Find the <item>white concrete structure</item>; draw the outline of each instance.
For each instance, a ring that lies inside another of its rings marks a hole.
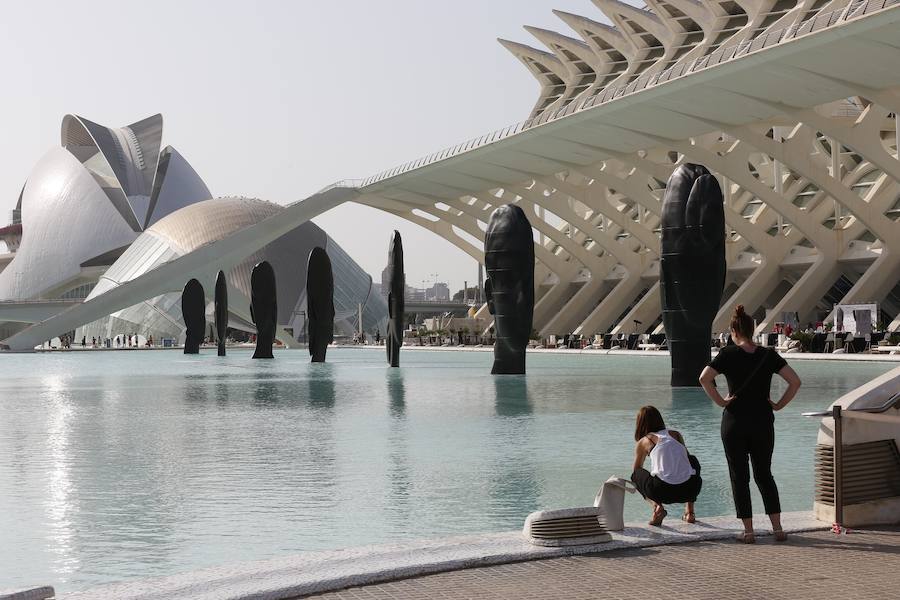
[[[215,198],[189,164],[170,146],[160,151],[163,119],[159,114],[121,129],[108,128],[70,114],[62,120],[62,146],[51,150],[31,172],[14,213],[23,219],[4,229],[10,253],[0,264],[0,340],[20,334],[30,340],[38,329],[32,323],[55,323],[63,325],[33,343],[14,348],[27,350],[42,342],[75,330],[74,338],[103,339],[138,333],[143,337],[182,339],[184,331],[180,305],[181,288],[193,276],[202,281],[211,301],[217,271],[224,268],[229,280],[231,327],[254,332],[249,310],[250,272],[255,263],[266,259],[276,268],[279,312],[277,337],[288,346],[304,335],[306,322],[306,259],[315,245],[325,248],[332,262],[335,282],[336,330],[349,337],[358,329],[360,305],[365,329],[383,328],[388,313],[384,299],[372,292],[372,280],[337,244],[307,218],[279,229],[279,233],[225,261],[210,255],[192,276],[175,273],[148,293],[125,294],[119,304],[108,304],[109,292],[182,256],[187,255],[261,221],[282,219],[285,208],[271,203],[243,198]],[[84,300],[92,305],[98,297],[109,310],[102,313],[80,310]],[[21,244],[9,245],[21,235]]]
[[[900,509],[900,454],[897,449],[900,442],[900,367],[837,399],[830,408],[841,406],[843,461],[843,520],[841,525],[853,527],[864,525],[896,523]],[[830,523],[837,522],[832,479],[835,439],[835,418],[823,418],[818,435],[815,514],[818,519]]]
[[[8,340],[12,347],[26,349],[45,338],[168,291],[158,277],[167,272],[181,278],[199,269],[198,260],[233,266],[286,232],[342,202],[353,201],[376,207],[428,228],[483,263],[482,236],[492,209],[504,203],[519,203],[528,213],[536,234],[536,327],[541,333],[631,333],[639,320],[643,329],[661,329],[658,277],[659,224],[663,186],[674,168],[684,161],[702,163],[719,175],[725,195],[728,271],[725,299],[713,329],[723,330],[734,304],[741,303],[757,316],[761,332],[784,312],[798,312],[801,323],[829,314],[835,302],[878,302],[884,324],[900,330],[900,167],[896,116],[900,108],[900,7],[897,0],[702,0],[654,0],[643,10],[612,0],[594,0],[615,26],[570,14],[556,13],[575,33],[569,36],[531,28],[547,50],[503,42],[538,79],[542,89],[531,119],[356,182],[342,182],[267,219],[166,264]],[[132,211],[152,220],[151,202],[128,201]],[[121,186],[124,195],[140,187],[140,178],[132,174],[133,187]],[[215,246],[228,256],[206,255]]]
[[[28,177],[17,206],[23,222],[21,243],[0,273],[0,301],[8,301],[7,310],[0,304],[0,339],[22,328],[23,312],[14,303],[18,301],[84,299],[102,274],[125,250],[149,224],[184,206],[212,197],[206,185],[181,156],[171,146],[160,151],[163,118],[158,114],[120,129],[108,128],[78,116],[68,115],[62,121],[61,146],[51,150],[41,159]]]
[[[251,270],[256,263],[266,260],[275,268],[278,314],[276,337],[290,347],[305,331],[307,318],[305,257],[317,246],[325,249],[331,261],[335,280],[335,330],[350,337],[358,330],[358,306],[362,304],[364,327],[384,330],[387,319],[387,305],[381,296],[372,292],[372,280],[324,231],[311,222],[307,222],[247,256],[227,271],[230,327],[246,331],[255,331],[250,312]],[[281,213],[284,207],[260,200],[244,198],[218,198],[193,204],[165,217],[149,227],[100,278],[87,300],[92,300],[176,258],[190,253],[222,237]],[[112,338],[117,335],[138,332],[145,337],[181,339],[185,330],[180,301],[185,278],[174,278],[169,281],[166,293],[151,297],[78,329],[74,338]],[[203,286],[208,300],[207,321],[213,323],[213,297],[218,269],[212,265],[197,278]]]
[[[365,179],[360,201],[416,222],[444,237],[481,262],[483,232],[491,210],[502,203],[516,202],[526,209],[537,235],[538,284],[535,325],[543,334],[625,332],[661,329],[658,269],[660,207],[665,183],[674,168],[683,161],[702,163],[720,176],[726,199],[728,274],[725,301],[713,329],[723,330],[733,306],[742,302],[757,318],[761,332],[784,312],[798,312],[801,324],[827,316],[836,302],[879,302],[883,324],[900,329],[900,164],[897,159],[897,113],[900,109],[900,9],[895,1],[761,0],[650,0],[643,10],[614,0],[594,0],[614,26],[566,13],[555,13],[573,30],[568,35],[527,27],[546,49],[502,41],[540,83],[540,96],[530,120]]]

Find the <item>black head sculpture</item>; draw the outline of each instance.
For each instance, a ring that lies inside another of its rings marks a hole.
[[[202,284],[196,279],[191,279],[184,287],[182,295],[182,313],[186,328],[184,348],[184,354],[198,354],[205,334],[206,324],[205,312],[206,308],[205,294]]]
[[[664,326],[671,355],[672,370],[671,385],[676,387],[699,386],[699,375],[710,359],[711,325],[720,307],[726,274],[724,209],[722,191],[716,178],[704,166],[687,163],[677,168],[667,183],[662,212],[661,294]]]
[[[320,247],[314,247],[308,258],[306,290],[309,334],[309,351],[311,358],[311,362],[325,362],[328,345],[333,341],[334,320],[335,312],[333,299],[334,289],[333,275],[331,262],[325,250]]]
[[[228,323],[228,310],[227,281],[224,272],[220,270],[217,275],[215,286],[214,307],[215,326],[218,343],[218,356],[226,356],[225,340]]]
[[[399,359],[400,349],[403,343],[403,336],[405,312],[405,276],[402,240],[399,232],[395,230],[392,236],[389,249],[388,266],[390,277],[388,300],[389,320],[388,330],[385,339],[387,358],[391,367],[399,367]]]
[[[496,336],[492,374],[525,374],[525,352],[532,328],[534,301],[534,245],[531,225],[522,209],[514,205],[504,205],[495,210],[491,216],[485,235],[485,261],[488,277],[484,284],[489,311],[494,316]]]
[[[251,316],[257,330],[257,340],[253,358],[274,358],[272,348],[274,342],[277,316],[277,304],[275,274],[273,268],[266,260],[254,266],[251,275]]]

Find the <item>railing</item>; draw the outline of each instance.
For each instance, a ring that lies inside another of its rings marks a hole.
[[[720,48],[707,56],[699,58],[689,63],[677,64],[659,73],[644,75],[627,85],[599,90],[597,94],[578,102],[573,102],[557,110],[545,112],[531,119],[507,127],[379,173],[361,181],[359,187],[366,187],[396,176],[504,139],[540,125],[592,108],[645,89],[770,47],[800,37],[832,27],[839,23],[858,18],[898,4],[900,0],[865,0],[858,3],[852,3],[844,8],[815,16],[805,21],[763,34],[735,45]]]
[[[346,188],[357,189],[362,186],[363,180],[361,179],[345,179],[333,183],[323,188],[316,193],[321,194],[336,188]]]
[[[801,416],[816,418],[830,417],[834,419],[833,442],[833,473],[835,520],[834,526],[836,532],[840,532],[844,522],[843,513],[844,504],[843,499],[843,418],[858,418],[868,420],[896,420],[900,421],[900,417],[888,417],[874,418],[869,415],[880,414],[900,406],[900,393],[896,393],[882,405],[877,407],[857,409],[844,409],[840,406],[835,406],[827,411],[805,412]]]

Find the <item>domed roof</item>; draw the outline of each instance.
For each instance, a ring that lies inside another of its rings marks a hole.
[[[67,115],[61,123],[61,147],[51,150],[39,162],[28,177],[17,207],[21,208],[22,240],[14,258],[0,274],[0,300],[53,299],[92,283],[98,276],[98,268],[108,265],[128,247],[148,225],[185,206],[211,197],[209,190],[189,164],[170,146],[161,151],[162,116],[155,115],[121,128],[109,128],[75,115]]]

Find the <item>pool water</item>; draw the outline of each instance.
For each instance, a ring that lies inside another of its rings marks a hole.
[[[86,352],[0,356],[0,587],[49,584],[64,593],[118,580],[170,574],[223,563],[270,558],[305,551],[459,534],[518,529],[533,510],[590,505],[600,484],[613,473],[627,477],[632,467],[634,414],[644,403],[659,406],[670,427],[679,429],[703,466],[704,488],[697,505],[698,517],[733,513],[730,490],[719,434],[720,410],[698,390],[670,390],[667,357],[529,354],[527,376],[490,376],[491,353],[405,351],[401,369],[386,369],[383,350],[339,349],[329,351],[327,364],[310,365],[305,351],[279,351],[274,361],[252,361],[248,351],[233,351],[222,360],[212,350],[193,357],[170,351]],[[812,460],[818,422],[800,417],[801,411],[823,409],[836,397],[891,369],[890,363],[793,362],[805,385],[793,404],[778,415],[775,469],[785,511],[810,509],[812,500]],[[650,511],[638,496],[627,497],[626,520],[647,520]]]

